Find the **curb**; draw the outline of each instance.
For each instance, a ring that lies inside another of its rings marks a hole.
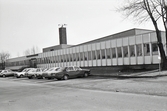
[[[142,72],[138,73],[124,74],[108,74],[110,73],[106,74],[102,74],[104,75],[98,74],[92,74],[89,76],[93,76],[96,77],[94,76],[99,77],[108,77],[121,78],[121,79],[124,78],[152,78],[163,77],[167,76],[167,71],[163,71],[159,72],[158,70],[154,70],[152,71]]]

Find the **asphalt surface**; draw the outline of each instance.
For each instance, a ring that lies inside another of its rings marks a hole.
[[[138,73],[132,74],[133,76],[126,75],[123,77],[117,76],[113,77],[99,76],[92,76],[85,78],[81,78],[71,79],[66,81],[62,80],[63,81],[51,80],[36,79],[18,78],[9,77],[7,78],[0,78],[0,111],[167,111],[167,79],[166,72],[149,72],[145,73]]]

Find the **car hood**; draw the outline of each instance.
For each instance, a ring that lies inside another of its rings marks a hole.
[[[90,71],[90,69],[81,69],[84,71]]]
[[[61,71],[45,71],[47,72],[43,72],[46,73],[56,73]]]
[[[25,74],[25,72],[19,72],[15,73],[20,75],[21,74]]]
[[[43,72],[43,74],[47,74],[56,73],[62,72],[60,71],[45,71],[47,72]]]

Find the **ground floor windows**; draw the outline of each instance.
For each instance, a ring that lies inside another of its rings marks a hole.
[[[108,48],[106,50],[106,55],[107,59],[110,59],[111,57],[111,50],[112,49]]]
[[[127,58],[143,56],[150,56],[158,55],[158,50],[157,43],[155,42],[152,43],[146,43],[130,45],[117,47],[107,47],[109,48],[102,47],[105,49],[96,49],[88,51],[71,53],[67,54],[68,53],[64,54],[52,53],[48,54],[44,53],[38,58],[37,59],[37,64],[52,64],[57,63],[74,62],[78,62],[77,64],[85,64],[82,61],[89,61],[88,63],[92,64],[96,64],[101,63],[106,64],[107,63],[107,59],[111,59],[111,61],[117,59],[115,58],[126,58],[127,61]],[[14,62],[6,63],[6,65],[11,66],[27,65],[30,64],[29,60],[21,60],[23,61],[18,61]],[[104,62],[105,58],[106,59],[106,63]],[[102,62],[98,61],[101,60],[102,60]],[[94,61],[97,60],[97,62]],[[80,62],[82,62],[83,63],[79,63]],[[68,50],[67,52],[69,52]],[[120,60],[122,59],[118,59]],[[93,62],[90,62],[91,61]]]
[[[97,50],[97,59],[101,59],[101,57],[100,50]]]
[[[152,55],[158,55],[158,48],[157,43],[152,43]]]
[[[94,51],[96,50],[92,51],[92,54],[93,60],[96,60],[96,51]]]
[[[84,59],[85,61],[89,59],[88,58],[87,52],[84,52]]]
[[[144,49],[144,56],[150,56],[150,47],[149,43],[145,43],[144,46],[143,51]]]
[[[88,51],[88,60],[92,60],[91,51]]]
[[[118,58],[121,58],[122,56],[122,49],[123,48],[119,47],[117,49]]]
[[[137,53],[137,56],[142,56],[142,44],[137,44],[136,47],[137,52],[136,50]]]
[[[106,59],[106,56],[105,49],[102,49],[101,52],[102,59]]]
[[[134,57],[135,55],[135,49],[134,45],[130,45],[129,47],[130,51],[130,57]]]
[[[128,46],[124,46],[123,49],[123,55],[124,57],[128,57]]]
[[[114,48],[112,48],[112,58],[116,58],[116,49]]]
[[[83,61],[83,52],[80,52],[80,60]]]

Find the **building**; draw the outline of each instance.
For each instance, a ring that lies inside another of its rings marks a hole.
[[[7,68],[13,69],[17,69],[23,67],[45,67],[45,68],[58,66],[58,67],[75,65],[78,66],[82,67],[89,68],[92,70],[92,74],[96,74],[100,72],[102,73],[100,74],[116,72],[127,69],[154,69],[158,68],[159,61],[158,57],[159,55],[158,54],[157,39],[155,31],[151,30],[139,29],[134,28],[129,30],[114,34],[94,40],[86,42],[81,44],[75,45],[67,45],[66,38],[66,33],[65,36],[63,34],[64,39],[61,39],[62,35],[59,36],[61,40],[60,45],[49,47],[43,49],[43,53],[41,53],[33,55],[9,59],[8,60],[6,64]],[[166,44],[165,33],[161,32],[163,44]],[[59,34],[60,32],[61,34],[60,29],[59,28]],[[66,27],[62,27],[60,28],[64,28]],[[166,48],[165,51],[166,53]]]

